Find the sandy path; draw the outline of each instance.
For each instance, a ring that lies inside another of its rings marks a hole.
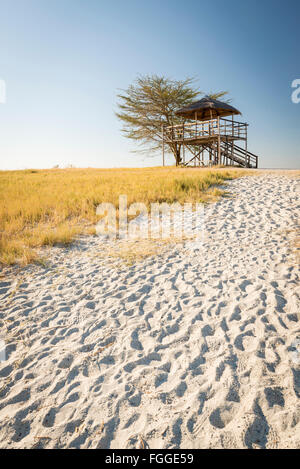
[[[0,327],[7,343],[7,360],[0,364],[0,447],[30,448],[35,447],[126,448],[137,447],[141,438],[152,448],[180,448],[236,447],[271,448],[300,447],[300,361],[293,345],[300,334],[299,273],[290,249],[290,235],[285,230],[295,225],[299,216],[299,181],[282,175],[249,176],[229,183],[229,188],[235,196],[206,207],[204,246],[199,250],[172,248],[162,255],[120,270],[95,256],[100,243],[96,238],[89,238],[70,250],[52,249],[52,266],[46,269],[31,267],[16,275],[0,279]]]

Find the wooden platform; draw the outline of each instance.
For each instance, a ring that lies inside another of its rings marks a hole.
[[[184,137],[184,143],[187,144],[193,145],[202,144],[207,144],[213,142],[217,142],[219,137],[218,135],[200,135],[198,136]],[[246,138],[244,137],[237,137],[230,135],[226,135],[220,134],[220,137],[221,141],[230,142],[237,140],[246,140]],[[166,138],[165,143],[172,143],[176,142],[178,143],[182,143],[183,141],[182,136],[181,138],[173,139],[167,139]]]
[[[187,166],[191,164],[202,166],[210,166],[219,164],[230,165],[236,165],[244,167],[258,167],[258,156],[248,151],[247,144],[247,123],[230,120],[218,117],[218,118],[202,121],[195,121],[191,123],[185,123],[173,126],[167,126],[163,127],[163,162],[164,160],[164,144],[174,147],[180,156],[180,164]],[[187,151],[193,156],[190,159],[186,158]],[[243,148],[234,142],[239,141],[245,146]]]

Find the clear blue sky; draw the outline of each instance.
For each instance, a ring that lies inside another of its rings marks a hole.
[[[300,76],[299,50],[300,38],[300,0],[216,0],[212,2],[197,0],[125,0],[0,0],[0,79],[5,80],[7,88],[7,103],[0,105],[0,169],[41,168],[72,164],[78,167],[147,166],[161,164],[161,158],[130,153],[135,146],[121,135],[120,124],[115,116],[117,90],[128,86],[138,74],[160,74],[178,79],[196,75],[199,86],[205,93],[228,89],[233,104],[243,112],[242,119],[249,122],[249,149],[261,156],[261,167],[299,167],[300,155],[300,105],[291,102],[291,82]]]

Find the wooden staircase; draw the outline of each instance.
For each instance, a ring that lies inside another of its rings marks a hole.
[[[214,164],[222,164],[231,165],[233,162],[233,165],[237,165],[241,167],[250,168],[258,168],[258,156],[231,142],[225,141],[220,141],[220,147],[221,161],[214,161]],[[217,154],[217,144],[214,143],[209,146],[205,146],[204,148],[212,148]]]
[[[221,144],[221,155],[226,158],[232,161],[242,167],[251,168],[258,168],[258,156],[248,151],[237,145],[232,142],[222,141]]]

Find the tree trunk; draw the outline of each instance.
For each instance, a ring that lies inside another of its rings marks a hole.
[[[181,156],[180,155],[181,145],[177,145],[176,143],[175,152],[176,166],[179,166],[182,160]]]
[[[169,143],[169,147],[173,154],[175,159],[176,165],[177,166],[179,166],[182,161],[182,159],[180,155],[181,149],[181,145],[174,143],[170,144]]]

